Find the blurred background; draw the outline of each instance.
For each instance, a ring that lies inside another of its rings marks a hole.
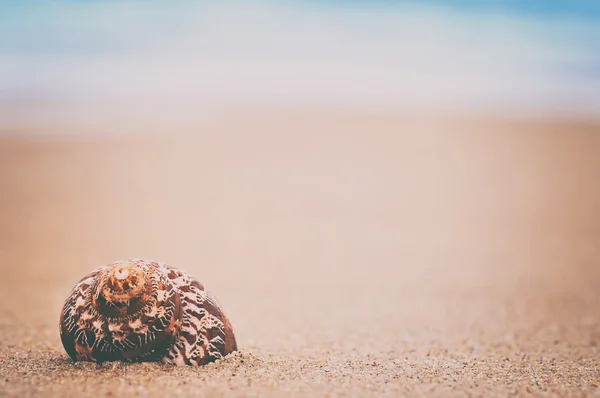
[[[543,0],[425,0],[231,1],[123,2],[118,1],[4,1],[0,7],[0,118],[13,132],[35,128],[40,132],[56,125],[62,129],[47,134],[123,134],[122,130],[158,128],[185,129],[197,121],[221,115],[225,108],[301,107],[369,110],[373,112],[407,113],[441,111],[453,113],[481,112],[506,115],[557,114],[597,117],[600,101],[600,32],[597,26],[600,15],[600,5],[593,1]]]
[[[600,223],[600,2],[579,0],[409,1],[90,1],[3,1],[0,5],[0,319],[0,348],[42,347],[59,356],[58,313],[72,286],[89,270],[120,258],[143,257],[167,262],[196,276],[217,294],[238,333],[240,346],[260,352],[317,355],[322,351],[372,353],[395,349],[428,352],[433,345],[467,347],[471,351],[554,352],[597,356],[599,291]]]

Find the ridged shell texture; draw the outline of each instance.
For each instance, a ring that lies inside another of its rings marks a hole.
[[[63,345],[67,353],[73,360],[99,362],[119,360],[132,362],[143,361],[158,361],[178,365],[202,365],[221,358],[238,349],[231,325],[214,296],[208,292],[198,280],[166,264],[138,259],[120,261],[98,268],[80,280],[71,292],[63,307],[60,318],[60,332]]]

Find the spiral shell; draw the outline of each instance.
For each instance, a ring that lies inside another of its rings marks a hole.
[[[194,278],[166,264],[138,259],[120,261],[98,268],[80,280],[71,292],[64,305],[60,318],[60,332],[63,345],[67,353],[73,360],[99,362],[120,360],[129,362],[156,361],[178,365],[202,365],[219,359],[237,349],[235,337],[230,323],[217,300]]]

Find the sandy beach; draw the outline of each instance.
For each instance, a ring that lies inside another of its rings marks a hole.
[[[434,118],[302,110],[238,114],[190,125],[186,131],[164,131],[150,136],[102,137],[50,136],[1,138],[0,146],[0,396],[114,397],[119,396],[309,396],[586,396],[600,393],[600,123],[545,119]],[[163,261],[197,276],[219,298],[235,329],[240,352],[202,368],[180,368],[157,364],[72,363],[59,341],[58,314],[72,286],[91,269],[118,259],[137,257]],[[62,133],[59,127],[47,126],[49,132]]]

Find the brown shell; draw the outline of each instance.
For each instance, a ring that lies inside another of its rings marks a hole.
[[[202,365],[220,358],[238,349],[232,327],[216,299],[194,278],[166,264],[138,259],[117,262],[98,268],[80,280],[74,288],[65,303],[60,318],[60,332],[63,345],[72,360],[100,362],[120,360],[127,361],[159,361],[180,365]]]

